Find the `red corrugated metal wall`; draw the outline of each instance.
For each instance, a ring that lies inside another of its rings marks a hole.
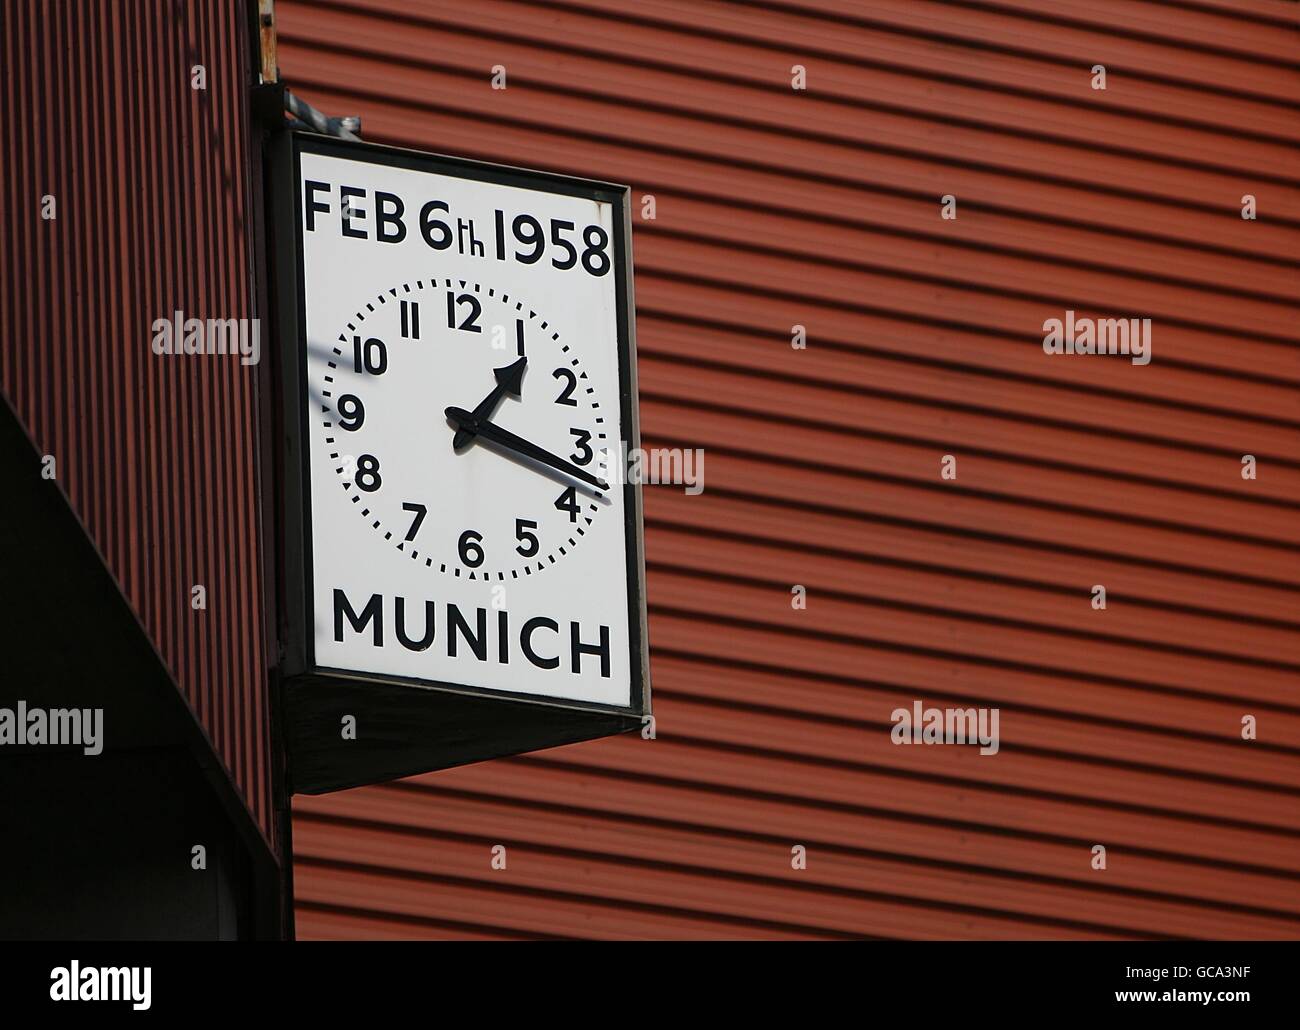
[[[268,750],[266,657],[258,531],[254,368],[222,356],[178,357],[152,353],[153,322],[178,310],[199,319],[252,317],[250,177],[247,107],[251,60],[250,23],[244,5],[219,2],[52,3],[5,0],[0,31],[8,84],[3,98],[5,257],[0,335],[0,384],[39,447],[57,459],[57,478],[191,704],[265,834],[274,835]],[[190,607],[194,584],[206,587],[206,611]],[[194,67],[202,65],[206,89],[194,89]],[[53,219],[41,216],[46,196],[53,197]]]
[[[1295,937],[1300,930],[1300,652],[1300,468],[1296,304],[1300,241],[1295,4],[1270,0],[1138,3],[1127,0],[644,2],[280,2],[278,8],[281,69],[293,88],[330,114],[361,114],[366,139],[620,181],[656,198],[656,220],[637,222],[635,244],[643,424],[647,445],[705,447],[706,493],[646,488],[652,659],[659,739],[622,737],[294,803],[298,936],[531,937]],[[914,702],[1000,707],[1002,752],[891,744],[890,712]],[[1153,362],[1044,354],[1042,323],[1065,313],[1153,318]],[[1244,714],[1258,717],[1259,740],[1241,740]],[[791,609],[791,585],[807,586],[807,610]],[[957,457],[957,480],[940,479],[942,455]],[[490,867],[492,845],[508,846],[507,869]],[[1257,197],[1259,219],[1241,218],[1242,195]],[[792,325],[807,326],[807,350],[790,347]],[[1241,478],[1243,454],[1258,457],[1258,479]],[[807,91],[791,90],[792,65],[806,67]],[[506,67],[508,89],[490,88],[493,65]],[[806,870],[791,869],[795,844],[809,849]],[[1108,588],[1106,611],[1091,607],[1095,583]],[[958,218],[941,219],[942,196],[956,197]],[[1092,89],[1093,64],[1106,66],[1106,90]],[[1090,865],[1095,844],[1107,847],[1107,869]]]

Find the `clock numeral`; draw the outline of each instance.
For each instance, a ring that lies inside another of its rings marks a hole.
[[[449,291],[447,295],[447,312],[449,328],[478,333],[482,333],[482,327],[478,323],[481,312],[481,305],[478,299],[472,294],[464,293],[456,295]],[[463,304],[469,306],[469,313],[457,326],[457,307]]]
[[[531,253],[526,255],[517,251],[515,257],[520,263],[529,264],[537,262],[541,257],[545,246],[545,242],[541,226],[537,219],[530,215],[522,214],[513,219],[512,229],[515,237],[520,243],[533,248]]]
[[[552,374],[553,378],[565,380],[566,384],[556,399],[556,403],[569,406],[577,406],[578,402],[571,397],[577,385],[577,379],[573,372],[566,368],[561,367],[554,370]]]
[[[578,252],[573,243],[561,237],[561,231],[572,231],[575,227],[573,222],[555,219],[551,219],[551,243],[565,252],[567,256],[562,262],[552,256],[551,262],[554,267],[561,270],[566,270],[574,267],[578,260]]]
[[[495,260],[504,261],[511,257],[525,265],[536,263],[542,258],[547,247],[547,241],[542,222],[529,214],[520,214],[510,221],[510,231],[514,241],[527,249],[515,249],[512,255],[507,253],[506,214],[498,208],[494,212]],[[607,274],[611,267],[611,258],[605,251],[609,244],[609,232],[601,226],[592,224],[582,228],[583,248],[580,259],[582,267],[588,274],[597,277]],[[574,222],[550,218],[550,246],[561,253],[563,257],[551,256],[551,264],[560,271],[574,268],[579,262],[578,246],[563,234],[575,231]],[[440,221],[437,226],[444,234],[441,245],[448,246],[451,239],[450,229]]]
[[[425,505],[412,502],[404,502],[401,508],[405,511],[413,512],[415,516],[404,538],[408,542],[413,540],[418,532],[427,514],[427,508]]]
[[[365,408],[363,403],[357,396],[350,394],[344,394],[338,400],[337,408],[338,414],[338,425],[343,429],[349,431],[356,431],[364,424],[365,416]]]
[[[358,373],[366,372],[373,375],[381,375],[387,370],[388,364],[386,346],[383,341],[373,337],[365,340],[364,345],[359,335],[354,337],[354,371]]]
[[[380,465],[379,461],[374,455],[364,454],[359,457],[357,463],[357,473],[355,479],[358,488],[366,492],[376,492],[382,484],[382,478],[379,471]]]
[[[585,270],[590,274],[597,277],[605,275],[610,269],[611,261],[605,250],[610,238],[604,228],[598,225],[588,225],[583,232],[583,239],[585,246],[582,256],[582,263]]]
[[[589,443],[593,435],[589,432],[581,429],[571,427],[569,431],[574,438],[574,444],[577,449],[576,453],[571,455],[571,459],[576,465],[583,466],[589,464],[593,457],[594,453]]]
[[[579,505],[576,499],[576,487],[568,487],[554,503],[554,507],[558,510],[567,511],[569,515],[569,519],[571,523],[576,522],[579,510]]]
[[[402,338],[418,339],[420,335],[419,326],[419,303],[402,300],[400,304],[401,320],[401,334]]]
[[[451,246],[455,236],[449,224],[433,216],[435,212],[449,212],[450,208],[446,202],[434,200],[425,203],[420,212],[420,230],[426,244],[436,250],[443,250]]]
[[[482,535],[474,530],[466,530],[461,534],[458,544],[459,556],[462,564],[470,568],[477,568],[483,563],[485,555],[481,545]]]
[[[539,552],[539,542],[537,536],[529,531],[538,527],[537,521],[522,519],[516,519],[516,537],[522,544],[514,549],[524,558],[531,558]]]

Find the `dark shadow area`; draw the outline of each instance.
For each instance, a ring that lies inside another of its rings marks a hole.
[[[0,474],[7,485],[0,511],[0,826],[1,939],[228,939],[278,936],[276,861],[170,675],[55,481],[42,478],[42,462],[6,401],[0,398]],[[56,722],[73,742],[50,743]],[[44,723],[46,740],[23,742]],[[203,868],[196,868],[195,846],[202,847]]]

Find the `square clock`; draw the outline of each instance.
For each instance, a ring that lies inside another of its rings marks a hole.
[[[622,186],[299,133],[285,133],[272,156],[272,232],[281,432],[283,712],[292,790],[317,792],[640,728],[650,716],[640,487],[626,481],[627,451],[639,447],[628,188]]]

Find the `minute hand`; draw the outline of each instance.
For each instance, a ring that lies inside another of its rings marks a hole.
[[[491,440],[508,449],[553,468],[601,490],[609,490],[608,484],[568,461],[506,430],[487,420],[478,420],[476,428],[477,436]],[[469,413],[448,408],[448,414],[458,423],[464,418],[470,418]]]

